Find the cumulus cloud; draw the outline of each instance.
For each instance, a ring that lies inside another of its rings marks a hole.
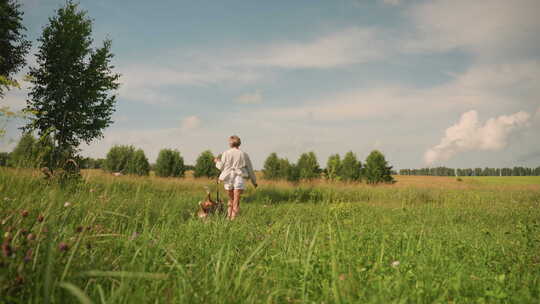
[[[334,93],[286,106],[265,108],[255,115],[259,117],[266,117],[271,120],[284,120],[307,119],[312,121],[327,122],[360,121],[382,119],[417,119],[421,117],[430,117],[452,113],[462,113],[468,109],[473,108],[480,110],[497,108],[501,112],[513,111],[520,108],[533,113],[537,109],[532,106],[538,104],[538,90],[540,78],[540,63],[533,61],[511,64],[488,64],[474,65],[448,82],[428,88],[418,88],[399,85],[373,85],[368,88],[355,89]]]
[[[257,92],[244,94],[240,96],[236,99],[236,102],[240,104],[244,104],[248,105],[251,104],[258,104],[262,103],[263,99],[262,94],[261,95],[260,91],[255,91]]]
[[[439,144],[429,149],[425,152],[424,159],[428,165],[441,161],[445,161],[462,152],[477,150],[491,151],[503,149],[507,144],[509,135],[516,130],[526,125],[530,118],[530,114],[522,111],[509,115],[504,115],[494,118],[490,118],[483,125],[479,121],[477,111],[472,110],[463,114],[459,122],[447,129]]]

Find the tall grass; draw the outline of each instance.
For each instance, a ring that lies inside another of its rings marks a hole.
[[[204,196],[203,186],[213,186],[212,180],[112,177],[93,171],[87,173],[84,183],[64,187],[50,185],[29,171],[0,170],[0,228],[5,245],[8,240],[12,253],[0,259],[0,302],[15,303],[320,303],[449,303],[477,302],[482,303],[538,303],[540,298],[540,191],[535,184],[503,185],[423,177],[425,187],[418,178],[400,181],[394,186],[371,187],[360,184],[331,184],[317,181],[310,184],[263,183],[258,190],[248,189],[239,220],[231,223],[217,216],[205,222],[193,217],[197,202]]]

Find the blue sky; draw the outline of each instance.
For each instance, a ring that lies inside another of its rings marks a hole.
[[[112,39],[117,71],[122,74],[115,122],[105,133],[105,137],[82,147],[85,155],[102,158],[113,144],[132,144],[145,150],[151,161],[161,148],[177,148],[190,164],[202,150],[210,149],[217,154],[224,149],[228,135],[237,134],[243,139],[244,147],[259,168],[270,151],[295,161],[301,152],[315,150],[323,167],[330,153],[344,153],[352,149],[363,160],[372,149],[381,149],[396,168],[444,165],[453,167],[486,166],[540,165],[540,37],[540,23],[536,15],[540,8],[538,0],[432,1],[380,0],[292,1],[131,1],[81,0],[80,4],[94,20],[94,35],[96,44],[107,38]],[[23,5],[30,38],[35,41],[47,19],[65,1],[59,0],[23,0]],[[23,107],[27,88],[10,93],[2,102],[16,109]],[[19,134],[13,121],[7,137],[0,144],[0,150],[11,150]]]

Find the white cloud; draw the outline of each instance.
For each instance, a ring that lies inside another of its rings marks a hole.
[[[526,125],[530,118],[530,114],[522,111],[511,115],[504,115],[494,118],[490,118],[483,125],[479,123],[477,112],[475,110],[464,113],[461,117],[460,121],[447,129],[444,136],[439,144],[427,150],[424,156],[425,162],[430,165],[440,161],[445,161],[462,152],[477,150],[483,151],[494,150],[499,150],[506,147],[509,135],[518,128]]]
[[[378,86],[374,85],[368,88],[351,90],[333,94],[297,105],[263,109],[259,115],[266,115],[273,119],[308,119],[323,122],[355,120],[411,118],[428,117],[442,113],[461,112],[471,108],[482,109],[523,107],[530,111],[535,111],[530,108],[538,103],[540,72],[540,63],[535,61],[514,64],[492,64],[474,65],[462,74],[456,75],[452,81],[441,85],[429,88],[418,88],[384,84]]]
[[[261,91],[257,91],[253,93],[242,94],[244,95],[239,96],[236,100],[237,103],[242,104],[250,105],[251,104],[258,104],[262,103],[263,99],[262,94],[259,92]]]
[[[400,4],[401,2],[401,0],[380,0],[383,4],[387,5],[396,6]]]
[[[319,38],[309,42],[292,42],[278,43],[271,45],[262,47],[244,55],[239,63],[243,65],[252,66],[261,66],[283,68],[331,68],[351,64],[366,62],[381,59],[385,57],[387,50],[386,46],[387,42],[383,38],[383,33],[373,28],[363,28],[353,27],[328,35]]]
[[[174,94],[167,93],[164,89],[168,87],[183,86],[204,86],[232,82],[239,84],[246,84],[254,82],[261,76],[256,73],[245,69],[234,69],[217,66],[211,68],[197,67],[191,67],[187,64],[187,71],[173,66],[166,67],[155,64],[155,66],[139,65],[131,65],[120,70],[122,75],[121,80],[122,85],[119,92],[120,97],[130,100],[139,101],[149,104],[157,104],[170,103],[175,100]]]
[[[390,40],[384,32],[374,28],[366,28],[352,27],[344,30],[321,36],[310,41],[285,41],[259,45],[245,45],[241,47],[214,49],[210,52],[198,51],[185,51],[167,55],[162,55],[161,62],[154,62],[150,64],[137,64],[127,65],[120,69],[122,76],[121,81],[120,96],[125,99],[145,102],[150,104],[174,102],[173,96],[164,92],[163,88],[179,86],[203,86],[221,84],[237,85],[241,86],[254,83],[273,73],[267,68],[282,69],[326,69],[367,62],[381,59],[388,55],[394,48],[389,46]]]
[[[184,131],[184,132],[192,130],[197,128],[200,126],[201,122],[200,118],[196,116],[188,116],[182,120],[180,130]]]
[[[477,1],[461,0],[436,0],[422,3],[413,7],[409,13],[416,26],[415,38],[407,43],[405,48],[409,50],[416,50],[433,51],[460,48],[482,55],[481,60],[487,59],[498,58],[516,53],[520,54],[531,48],[538,50],[540,38],[537,34],[540,29],[540,24],[537,14],[540,9],[540,1],[534,0],[517,0],[513,1],[503,0]]]
[[[11,111],[18,111],[22,109],[26,106],[27,90],[25,89],[17,89],[15,88],[5,93],[4,99],[0,99],[0,107],[5,106],[9,107]]]

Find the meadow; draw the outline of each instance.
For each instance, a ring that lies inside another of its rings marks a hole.
[[[297,184],[262,181],[259,188],[247,190],[239,219],[231,223],[218,215],[204,222],[194,216],[198,201],[203,200],[205,186],[215,189],[214,180],[188,178],[183,179],[123,176],[114,177],[98,170],[85,171],[83,183],[63,186],[49,184],[35,171],[0,168],[0,228],[3,246],[0,261],[0,303],[406,303],[540,303],[540,177],[470,177],[459,180],[449,177],[396,176],[397,184],[376,186],[318,181]]]

